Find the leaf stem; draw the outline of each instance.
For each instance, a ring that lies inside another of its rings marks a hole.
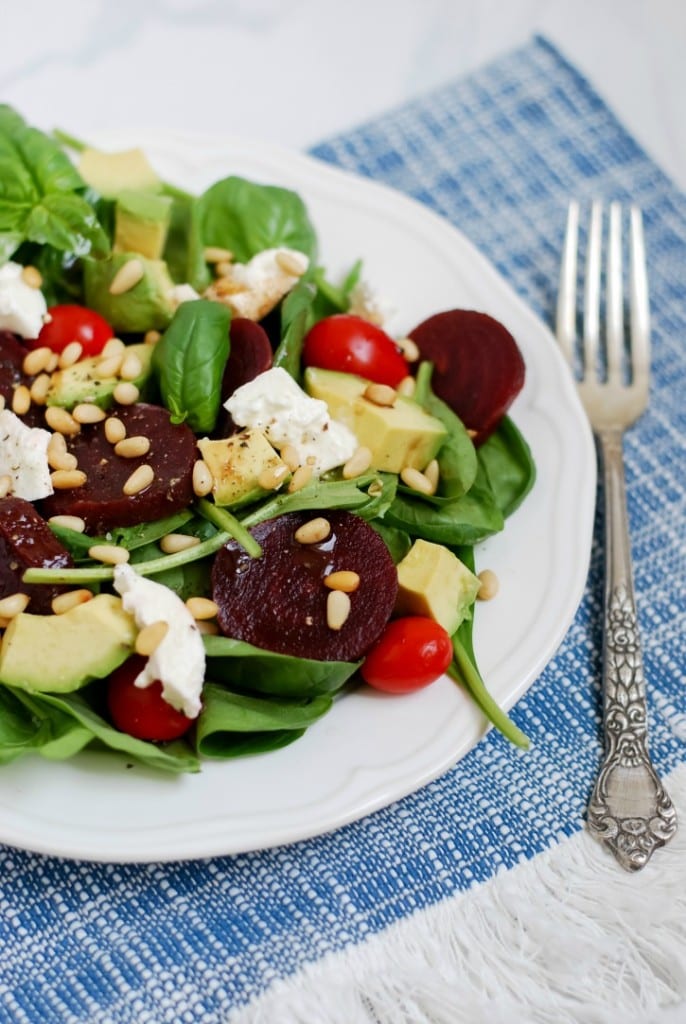
[[[463,684],[477,705],[487,718],[502,735],[519,748],[527,750],[530,746],[530,739],[512,721],[506,713],[499,706],[488,691],[476,667],[470,658],[465,648],[457,638],[453,637],[454,660],[447,670],[449,676],[456,681]]]
[[[205,518],[234,539],[251,557],[256,558],[260,557],[262,553],[262,548],[238,519],[226,510],[215,505],[204,498],[200,498],[196,504],[198,512]]]

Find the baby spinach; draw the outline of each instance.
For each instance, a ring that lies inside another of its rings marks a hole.
[[[235,176],[230,176],[215,183],[201,195],[198,201],[198,220],[200,233],[204,246],[214,246],[229,249],[237,261],[246,262],[264,249],[285,246],[304,252],[312,261],[316,254],[316,235],[302,200],[295,192],[281,187],[260,184]]]
[[[496,501],[484,471],[480,467],[475,482],[466,494],[455,500],[426,500],[405,490],[399,493],[385,516],[385,521],[388,525],[404,530],[414,536],[451,547],[464,544],[473,544],[501,530],[504,525],[503,515]]]
[[[358,663],[327,661],[295,657],[258,648],[246,642],[222,636],[205,636],[204,641],[207,660],[207,677],[242,691],[253,692],[291,698],[302,698],[334,693],[351,677],[358,667]]]
[[[536,473],[535,465],[529,446],[514,423],[509,417],[504,417],[496,431],[478,448],[478,459],[485,472],[497,503],[506,518],[511,515],[524,499],[535,483]]]
[[[222,377],[229,353],[230,310],[222,304],[203,299],[181,303],[169,326],[156,346],[154,360],[163,401],[175,423],[186,422],[196,434],[208,434],[214,427],[221,400]]]
[[[168,185],[164,184],[161,193],[172,198],[170,221],[163,254],[173,281],[190,283],[199,293],[209,285],[211,278],[204,256],[204,248],[200,225],[198,202],[196,198]]]
[[[301,279],[284,300],[281,306],[281,340],[274,354],[272,366],[284,368],[296,381],[300,381],[302,347],[305,335],[312,323],[312,306],[316,293],[316,288],[309,280]]]
[[[6,261],[24,241],[50,246],[56,250],[80,256],[90,255],[101,256],[109,252],[109,242],[93,207],[81,193],[85,190],[85,184],[59,144],[39,130],[28,125],[10,106],[2,104],[0,108],[0,265]]]

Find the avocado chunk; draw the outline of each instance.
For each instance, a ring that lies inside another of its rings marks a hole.
[[[118,195],[115,210],[115,227],[114,250],[118,252],[134,252],[154,260],[161,259],[164,248],[171,217],[172,198],[167,196],[157,195],[149,192],[128,190]]]
[[[312,367],[305,371],[304,382],[305,390],[313,397],[324,400],[333,419],[348,426],[356,436],[360,445],[369,448],[372,453],[372,465],[375,469],[398,473],[406,466],[421,470],[434,458],[447,435],[446,427],[436,418],[425,412],[420,405],[399,394],[393,406],[379,406],[363,396],[370,382],[354,375]]]
[[[452,636],[460,624],[468,615],[480,587],[480,581],[453,552],[441,545],[418,538],[407,555],[397,564],[398,580],[398,592],[394,610],[396,614],[428,616],[438,622]]]
[[[60,615],[40,615],[21,613],[12,619],[5,632],[0,650],[0,682],[32,692],[70,692],[83,686],[95,678],[104,678],[128,658],[134,646],[136,631],[133,618],[123,610],[121,598],[100,593],[86,603],[79,605]]]
[[[123,192],[129,190],[160,192],[163,183],[140,148],[134,148],[129,150],[109,153],[88,147],[81,154],[77,166],[82,179],[104,198],[116,198]]]
[[[249,429],[225,439],[213,440],[206,438],[199,440],[198,444],[204,460],[211,472],[214,480],[213,495],[215,503],[219,506],[238,506],[248,504],[270,492],[259,484],[259,478],[264,471],[283,467],[283,482],[290,478],[290,471],[277,452],[271,445],[262,431],[255,429]]]
[[[103,316],[115,331],[125,333],[144,332],[151,328],[164,329],[172,319],[176,306],[173,297],[173,286],[165,261],[149,259],[137,253],[125,252],[116,252],[104,260],[84,260],[85,304]],[[143,276],[134,286],[119,294],[111,294],[110,287],[117,273],[125,264],[134,259],[143,264]]]
[[[122,378],[118,376],[103,377],[98,375],[98,367],[102,360],[101,355],[83,359],[62,370],[54,371],[46,398],[46,404],[50,406],[60,406],[69,410],[81,403],[93,403],[104,409],[109,408],[113,401],[113,391]],[[153,346],[146,344],[127,345],[126,355],[135,355],[141,365],[141,373],[131,381],[141,391],[152,374],[152,364]]]

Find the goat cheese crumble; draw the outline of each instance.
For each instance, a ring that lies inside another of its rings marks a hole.
[[[309,267],[309,258],[298,250],[283,247],[262,250],[246,263],[232,263],[228,273],[209,286],[204,297],[227,304],[235,316],[243,317],[256,321],[260,320],[278,304],[292,289]]]
[[[290,444],[297,452],[301,464],[305,465],[310,457],[314,460],[313,471],[319,474],[346,463],[359,445],[354,433],[346,426],[331,419],[325,402],[308,396],[282,367],[273,367],[237,389],[224,404],[237,426],[262,430],[272,445],[278,449]]]
[[[22,266],[13,262],[6,262],[0,269],[0,329],[7,330],[29,339],[37,338],[43,325],[47,310],[46,300],[40,290],[27,284],[22,277]]]
[[[132,615],[139,630],[161,620],[168,624],[168,632],[147,660],[145,667],[136,678],[134,685],[144,689],[159,679],[162,685],[162,696],[174,708],[181,711],[189,718],[196,718],[201,709],[201,694],[205,671],[205,655],[202,637],[195,621],[182,600],[170,588],[138,575],[129,564],[120,564],[114,568],[114,587],[121,597],[124,610]]]
[[[9,476],[12,482],[11,493],[28,501],[38,500],[52,494],[53,490],[47,453],[51,433],[45,429],[27,426],[18,416],[8,409],[2,409],[0,413],[0,476]]]

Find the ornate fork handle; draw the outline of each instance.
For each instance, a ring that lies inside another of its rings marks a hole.
[[[603,668],[603,715],[605,755],[588,809],[588,825],[591,832],[609,846],[620,864],[627,870],[638,870],[646,864],[654,850],[669,841],[676,831],[676,811],[653,767],[647,748],[647,720],[645,685],[633,587],[622,447],[622,430],[607,429],[598,432],[604,473],[606,527],[605,607]]]

